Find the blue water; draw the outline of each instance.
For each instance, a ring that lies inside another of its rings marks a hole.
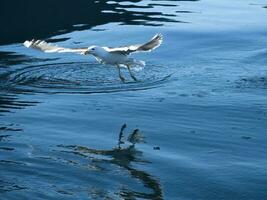
[[[79,0],[72,2],[50,0],[42,3],[29,0],[24,2],[4,1],[0,3],[2,27],[0,33],[0,199],[128,199],[229,200],[262,200],[267,199],[267,64],[267,2],[262,0],[214,1],[210,0],[192,1],[155,0],[105,1],[93,1]],[[22,44],[24,40],[34,38],[45,39],[58,45],[69,47],[86,47],[93,44],[112,46],[144,42],[152,37],[156,33],[162,33],[164,37],[163,46],[150,53],[133,54],[133,58],[145,60],[147,64],[144,69],[133,69],[138,82],[131,81],[126,68],[121,70],[128,81],[121,83],[115,67],[98,64],[92,57],[68,54],[48,54],[25,48]]]

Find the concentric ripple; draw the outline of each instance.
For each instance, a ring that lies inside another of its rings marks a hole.
[[[12,86],[16,89],[20,89],[28,91],[47,93],[104,93],[126,91],[142,90],[157,87],[170,79],[172,72],[164,66],[147,65],[144,69],[132,68],[138,81],[133,81],[129,75],[127,69],[122,69],[121,71],[126,79],[126,83],[122,83],[119,78],[117,70],[115,67],[89,63],[79,62],[73,63],[56,63],[26,67],[15,71],[8,74],[7,78],[7,82],[8,87]]]

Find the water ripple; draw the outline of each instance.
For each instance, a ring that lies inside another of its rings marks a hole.
[[[130,79],[127,69],[121,69],[127,81],[123,84],[118,77],[118,73],[115,67],[109,66],[103,66],[96,64],[79,62],[71,63],[57,63],[33,66],[23,68],[9,73],[5,75],[5,87],[14,88],[12,89],[29,91],[34,93],[38,92],[43,93],[105,93],[127,91],[144,90],[157,87],[169,80],[172,73],[162,66],[149,65],[144,69],[132,68],[135,72],[136,76],[139,81],[135,82]]]
[[[235,87],[243,89],[247,88],[262,89],[267,89],[267,77],[261,76],[254,76],[250,77],[244,77],[236,81],[237,86]]]

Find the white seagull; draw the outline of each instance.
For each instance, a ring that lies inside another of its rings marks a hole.
[[[125,82],[125,78],[122,75],[120,69],[121,65],[126,66],[133,80],[137,81],[131,70],[131,66],[134,65],[144,66],[146,62],[127,57],[132,53],[137,52],[141,52],[150,51],[160,46],[162,42],[163,38],[161,34],[156,34],[151,40],[146,43],[113,48],[109,47],[102,47],[93,45],[87,48],[70,48],[60,47],[46,42],[42,40],[36,40],[26,41],[23,43],[25,47],[40,50],[47,53],[53,53],[55,52],[60,53],[64,53],[68,52],[77,53],[84,55],[90,54],[94,56],[99,63],[115,65],[117,67],[121,81]]]

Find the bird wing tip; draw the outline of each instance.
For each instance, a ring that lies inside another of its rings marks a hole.
[[[160,33],[159,33],[155,34],[155,35],[152,39],[151,41],[153,41],[157,42],[157,45],[152,49],[154,49],[161,45],[163,41],[163,35]]]
[[[152,50],[160,46],[163,42],[163,35],[161,33],[157,33],[152,40],[154,40],[157,44],[156,45]]]
[[[32,44],[32,42],[27,40],[22,44],[26,47],[29,48]]]
[[[163,41],[163,36],[160,32],[159,34],[158,32],[157,37],[161,44]]]

